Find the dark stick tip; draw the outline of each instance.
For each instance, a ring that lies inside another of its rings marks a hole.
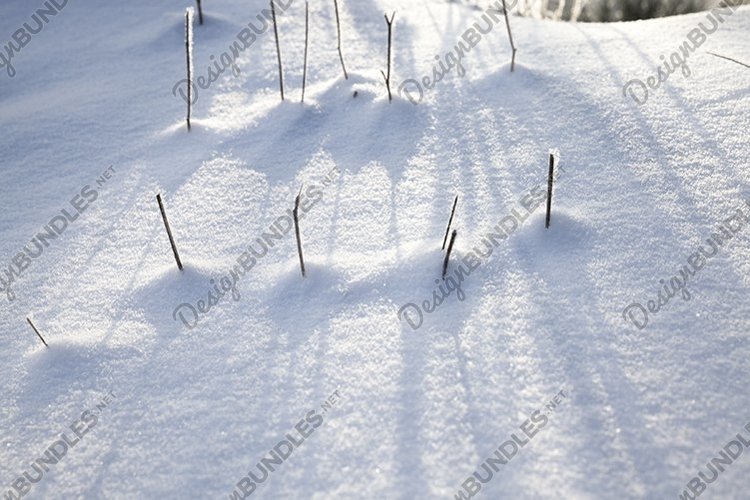
[[[298,214],[300,202],[301,195],[303,187],[302,185],[299,193],[295,199],[295,206],[293,210],[293,216],[295,228],[295,233],[297,241],[297,245],[300,263],[302,277],[304,278],[306,276],[304,260],[303,255],[301,238],[300,231]]]
[[[455,211],[458,199],[458,195],[456,195],[454,199],[454,201],[449,219],[448,226],[447,226],[441,250],[445,250],[445,246],[447,242],[448,236],[450,234],[450,230],[453,218],[454,218]]]
[[[183,272],[183,266],[181,262],[173,235],[168,221],[162,200],[160,193],[158,193],[156,197],[160,210],[167,233],[169,238],[171,247],[179,270]]]
[[[457,234],[457,230],[453,230],[446,254],[444,259],[442,275],[443,280],[445,279],[449,262],[450,257],[452,250]]]
[[[45,347],[49,349],[48,345],[35,326],[30,319],[30,318],[27,317],[26,319],[28,323],[32,328]]]
[[[554,170],[555,158],[553,153],[550,153],[549,173],[548,180],[547,207],[545,223],[545,228],[549,229],[551,221],[551,213],[552,193],[554,181]]]

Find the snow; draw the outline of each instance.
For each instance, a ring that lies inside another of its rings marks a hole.
[[[70,2],[14,58],[15,78],[0,70],[0,150],[2,154],[0,278],[44,225],[92,187],[99,195],[12,283],[15,301],[2,294],[0,353],[0,494],[9,495],[14,481],[64,433],[71,437],[85,410],[96,411],[97,423],[23,498],[227,498],[246,474],[314,409],[324,422],[251,494],[258,498],[454,498],[467,478],[534,413],[563,391],[566,396],[540,432],[477,493],[487,498],[677,498],[697,472],[750,421],[748,383],[749,231],[740,230],[687,284],[693,299],[674,298],[641,330],[622,318],[628,304],[656,299],[660,289],[738,208],[747,215],[750,102],[749,69],[706,53],[712,51],[747,63],[750,7],[740,7],[689,59],[691,78],[675,73],[640,106],[622,92],[628,80],[648,78],[706,17],[706,13],[625,24],[587,25],[512,17],[513,36],[519,50],[514,73],[503,19],[463,58],[464,78],[451,71],[416,106],[396,91],[399,83],[432,75],[437,56],[444,59],[484,10],[450,1],[340,0],[347,81],[338,60],[333,2],[312,2],[308,82],[305,105],[301,104],[304,2],[277,9],[287,100],[280,102],[274,37],[271,26],[235,63],[198,95],[188,133],[183,100],[172,89],[185,75],[185,8],[138,0],[116,3]],[[444,258],[440,249],[454,196],[460,196],[452,227],[459,231],[448,272],[453,273],[505,216],[525,210],[522,199],[534,189],[546,190],[549,149],[556,149],[562,171],[555,185],[551,229],[545,230],[542,203],[461,284],[464,300],[452,294],[415,330],[396,315],[403,304],[431,299]],[[300,274],[293,228],[235,283],[238,301],[228,292],[190,329],[172,315],[181,302],[195,304],[240,265],[238,258],[292,208],[296,194],[313,186],[320,192],[300,223],[308,277]],[[268,4],[258,1],[203,1],[204,26],[194,25],[194,74],[203,76]],[[706,489],[706,498],[744,499],[750,449]],[[41,5],[9,0],[0,7],[1,48]],[[387,66],[385,14],[395,11],[393,62],[394,102],[389,102],[380,72]],[[155,198],[160,192],[185,270],[178,272]],[[25,321],[29,315],[50,346],[46,350]],[[335,405],[321,408],[338,391]]]

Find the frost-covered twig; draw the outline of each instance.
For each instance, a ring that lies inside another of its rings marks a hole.
[[[552,196],[554,176],[554,155],[550,152],[549,159],[549,170],[548,183],[547,204],[547,208],[545,225],[546,229],[549,229],[551,220],[551,210]]]
[[[573,22],[577,22],[582,12],[583,8],[583,0],[575,0],[571,10],[570,21]]]
[[[390,85],[391,80],[392,38],[392,28],[395,15],[394,11],[390,19],[389,19],[387,15],[383,15],[388,26],[388,53],[387,74],[381,70],[388,90],[389,102],[393,101],[392,100],[392,95]]]
[[[306,87],[307,69],[308,58],[309,20],[309,3],[310,2],[306,1],[306,13],[305,36],[304,64],[303,69],[303,76],[302,95],[301,102],[304,103],[305,91]]]
[[[554,19],[558,21],[562,19],[567,2],[567,0],[558,0],[558,6],[554,14]]]
[[[512,49],[512,53],[511,72],[514,72],[515,61],[517,50],[513,40],[509,19],[508,11],[506,5],[506,0],[502,0],[505,19],[510,43]]]
[[[334,0],[335,13],[337,26],[337,37],[338,51],[343,71],[346,80],[348,80],[348,76],[344,61],[342,49],[341,35],[340,20],[339,12],[337,0]]]
[[[191,119],[192,93],[193,54],[193,25],[194,9],[190,7],[186,9],[185,28],[186,61],[187,71],[187,119],[186,117],[188,131],[192,130],[190,120]]]
[[[270,0],[274,30],[276,44],[279,73],[280,90],[281,96],[281,100],[284,101],[284,93],[283,72],[281,55],[279,39],[275,11],[274,0]]]

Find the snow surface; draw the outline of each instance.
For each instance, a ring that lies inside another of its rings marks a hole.
[[[184,3],[71,1],[13,60],[18,75],[11,79],[0,69],[0,150],[2,154],[0,277],[23,246],[89,184],[99,196],[15,281],[12,303],[2,293],[0,355],[0,494],[89,409],[97,410],[98,422],[24,498],[227,498],[241,478],[308,414],[338,392],[321,425],[252,495],[259,498],[453,498],[467,477],[532,414],[562,390],[567,394],[540,433],[478,493],[482,498],[677,498],[691,478],[750,420],[748,317],[750,313],[750,231],[739,232],[690,282],[692,301],[676,297],[640,331],[621,316],[627,304],[656,299],[660,280],[672,277],[721,223],[749,199],[750,69],[706,54],[708,50],[749,62],[750,7],[741,8],[688,60],[693,76],[674,75],[641,107],[621,94],[626,81],[649,76],[707,14],[614,25],[571,24],[512,18],[518,53],[516,72],[509,72],[510,51],[502,22],[462,60],[467,76],[447,75],[417,106],[398,96],[389,104],[379,70],[386,68],[386,12],[395,11],[394,82],[431,75],[436,54],[449,52],[482,10],[444,1],[340,0],[348,81],[342,76],[336,48],[333,2],[312,2],[309,80],[305,105],[300,104],[305,5],[298,0],[278,19],[288,101],[280,103],[273,32],[264,35],[238,59],[239,77],[227,71],[207,90],[200,89],[190,134],[184,125],[185,103],[171,91],[185,73]],[[443,262],[440,247],[454,194],[460,197],[454,223],[458,235],[449,273],[533,187],[546,185],[548,150],[557,148],[563,168],[554,192],[552,228],[545,232],[541,207],[462,283],[465,300],[451,296],[415,331],[396,315],[402,305],[431,298]],[[299,187],[320,186],[331,171],[335,179],[301,222],[308,277],[300,276],[293,230],[237,282],[238,301],[226,296],[191,330],[173,319],[174,307],[206,297],[252,242],[291,209]],[[195,71],[198,76],[236,40],[235,35],[267,5],[262,1],[204,0],[205,25],[195,27]],[[706,498],[747,499],[749,449],[704,494]],[[0,8],[2,43],[43,4],[6,0]],[[185,269],[177,270],[154,196],[161,192]],[[24,319],[30,315],[51,347],[44,349]],[[111,180],[95,184],[111,164]],[[95,408],[111,390],[111,404]]]

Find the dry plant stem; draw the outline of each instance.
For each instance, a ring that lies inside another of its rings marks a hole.
[[[444,251],[446,245],[451,226],[455,211],[458,199],[458,196],[455,196],[455,197],[448,224],[445,234],[443,243],[442,248]]]
[[[191,79],[192,81],[191,69],[190,38],[189,13],[186,11],[185,28],[185,34],[187,78],[188,81],[187,86],[187,127],[190,132],[191,128],[190,120],[191,118],[191,104],[192,100],[191,96],[192,90]]]
[[[203,25],[203,17],[201,0],[196,0],[197,2],[199,17],[199,24],[202,25]]]
[[[306,1],[306,13],[305,36],[305,46],[304,57],[303,78],[302,95],[301,102],[304,103],[306,84],[307,73],[308,53],[309,26],[309,2]]]
[[[547,204],[547,208],[545,226],[547,229],[550,227],[551,217],[551,210],[552,196],[554,176],[554,155],[550,154],[549,168],[548,185]]]
[[[293,212],[293,216],[295,227],[295,231],[296,235],[298,252],[300,261],[301,271],[303,278],[305,277],[305,267],[302,248],[300,230],[299,226],[298,213],[300,201],[301,192],[302,188],[300,191],[295,200],[295,206]]]
[[[392,38],[392,29],[393,23],[395,16],[395,11],[389,20],[387,13],[384,17],[386,22],[388,26],[388,55],[387,74],[381,71],[385,80],[386,85],[388,90],[389,102],[392,102],[392,94],[390,84],[391,80]]]
[[[457,231],[455,229],[452,233],[451,237],[446,254],[444,260],[442,274],[442,278],[445,279],[449,262],[450,257],[455,240],[457,235]]]
[[[276,46],[279,71],[279,77],[281,100],[285,101],[284,94],[283,71],[282,64],[278,31],[275,11],[274,0],[270,1],[271,6]]]
[[[184,269],[183,268],[171,230],[165,211],[162,200],[160,194],[157,194],[157,199],[161,213],[170,242],[176,262],[180,271]]]
[[[338,53],[339,53],[340,60],[345,78],[348,80],[348,74],[345,65],[342,49],[341,31],[340,24],[340,19],[338,5],[337,0],[334,0],[335,13],[337,26]]]
[[[510,44],[512,49],[512,53],[511,72],[515,71],[514,70],[517,50],[513,40],[512,33],[509,20],[509,16],[505,0],[503,0],[503,8]]]
[[[29,318],[27,318],[27,321],[34,331],[39,338],[45,346],[46,348],[50,348],[46,342],[39,332],[35,326]]]
[[[744,63],[732,58],[714,53],[710,52],[706,52],[709,54],[716,57],[730,61],[748,68],[750,68],[750,65]]]

